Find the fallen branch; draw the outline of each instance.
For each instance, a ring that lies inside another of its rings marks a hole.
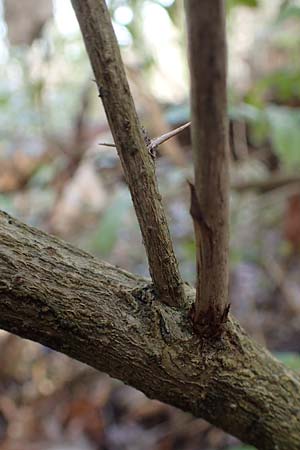
[[[0,300],[1,304],[0,327],[22,337],[36,341],[68,355],[139,389],[149,396],[178,407],[204,419],[262,450],[295,450],[300,448],[300,375],[288,370],[265,350],[249,338],[234,320],[230,319],[220,340],[210,342],[194,334],[187,318],[187,310],[180,310],[164,305],[154,296],[152,286],[148,279],[141,278],[105,263],[62,241],[21,223],[4,213],[0,213]],[[190,305],[194,301],[195,291],[186,285],[186,294]]]

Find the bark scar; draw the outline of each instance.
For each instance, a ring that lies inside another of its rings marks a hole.
[[[209,256],[209,263],[212,264],[213,244],[213,232],[211,228],[207,223],[202,212],[196,192],[195,187],[188,179],[191,195],[191,200],[190,213],[193,220],[195,235],[197,251],[197,268],[198,276],[201,268],[205,262],[204,257],[205,245],[209,244],[209,251],[205,251]]]

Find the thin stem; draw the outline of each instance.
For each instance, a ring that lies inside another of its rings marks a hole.
[[[220,335],[228,313],[228,252],[229,230],[228,198],[229,194],[229,172],[228,167],[229,159],[227,126],[226,59],[225,17],[223,0],[185,0],[188,29],[189,55],[191,78],[192,140],[195,176],[195,186],[192,186],[192,200],[191,213],[193,218],[197,245],[197,291],[196,300],[192,316],[195,326],[200,333],[210,336]]]
[[[184,301],[183,285],[179,272],[160,195],[158,191],[154,162],[145,142],[131,95],[120,53],[105,0],[72,0],[72,4],[76,14],[93,70],[100,97],[101,97],[129,188],[142,234],[148,258],[150,273],[161,300],[171,306],[177,306]]]

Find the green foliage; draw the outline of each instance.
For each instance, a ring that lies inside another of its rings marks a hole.
[[[293,109],[286,107],[278,107],[270,105],[266,108],[265,112],[267,121],[269,126],[269,130],[273,146],[283,161],[285,161],[287,166],[292,168],[300,164],[300,109]]]
[[[13,204],[12,197],[8,195],[6,195],[0,194],[0,208],[1,210],[11,214],[14,214],[15,212]]]
[[[299,68],[288,67],[288,68],[278,70],[265,77],[259,81],[256,87],[256,91],[262,94],[266,92],[273,92],[276,96],[277,100],[281,102],[288,102],[291,98],[296,99],[300,99],[300,75]]]
[[[274,69],[265,74],[268,69],[268,63],[261,68],[258,62],[258,70],[263,72],[262,76],[257,76],[241,104],[231,107],[229,112],[233,119],[243,119],[250,127],[252,144],[259,146],[270,143],[285,167],[290,168],[300,167],[300,76],[299,63],[300,35],[296,32],[297,28],[292,26],[286,26],[283,22],[290,20],[297,25],[300,17],[300,9],[299,2],[291,1],[282,2],[278,9],[278,13],[274,20],[266,24],[262,46],[267,45],[272,51],[270,55]],[[244,4],[244,2],[236,1],[229,2],[229,4]],[[253,6],[261,6],[254,1]]]
[[[238,446],[231,447],[227,450],[256,450],[256,448],[252,446],[244,445],[240,445]]]
[[[226,3],[227,11],[229,11],[233,8],[239,6],[244,6],[252,8],[255,8],[259,6],[260,4],[260,0],[227,0]]]
[[[298,353],[286,352],[277,352],[279,353],[275,353],[275,355],[277,358],[278,359],[288,367],[291,369],[300,371],[300,356]]]
[[[257,143],[270,139],[272,145],[286,167],[293,168],[300,166],[300,108],[293,108],[271,104],[267,104],[262,108],[249,104],[243,103],[235,107],[231,107],[229,112],[232,119],[242,119],[249,123],[251,127],[253,141]]]
[[[281,9],[278,16],[277,20],[279,24],[288,19],[293,18],[300,18],[300,7],[295,5],[287,5],[287,6]]]

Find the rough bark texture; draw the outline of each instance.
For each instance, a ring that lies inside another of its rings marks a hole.
[[[197,245],[197,262],[198,268],[197,293],[193,319],[199,332],[206,335],[213,335],[220,334],[228,312],[228,251],[229,231],[228,196],[229,186],[228,163],[229,155],[227,137],[226,100],[226,54],[224,4],[224,0],[185,0],[187,18],[191,80],[192,140],[195,174],[195,190],[191,190],[193,194],[191,212],[193,218]]]
[[[122,164],[129,187],[142,234],[148,258],[150,273],[157,290],[166,303],[170,305],[177,305],[183,302],[184,294],[183,286],[173,248],[166,219],[156,181],[154,161],[147,148],[137,116],[122,62],[120,53],[105,0],[71,0],[73,4],[92,66],[99,92]]]
[[[143,391],[148,396],[171,404],[205,419],[262,450],[296,450],[300,448],[300,376],[287,369],[248,337],[234,320],[230,319],[225,327],[225,331],[219,340],[210,342],[194,333],[187,318],[188,305],[182,310],[167,306],[155,298],[149,280],[140,278],[103,262],[55,238],[22,224],[4,213],[0,213],[0,300],[1,304],[0,327],[18,335],[41,343],[90,365]],[[189,305],[194,301],[194,290],[185,286]]]

